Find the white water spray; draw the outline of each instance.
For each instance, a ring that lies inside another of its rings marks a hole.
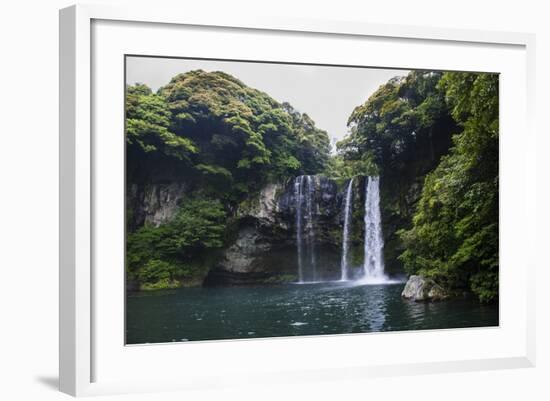
[[[308,224],[308,245],[309,251],[311,272],[313,281],[317,281],[316,257],[315,248],[315,235],[313,213],[313,200],[315,192],[315,181],[311,175],[306,176],[307,182],[306,210],[307,214]]]
[[[315,183],[314,176],[303,176],[295,177],[294,186],[294,191],[296,215],[296,238],[298,271],[298,282],[303,283],[307,281],[315,281],[317,278],[315,243],[314,208]]]
[[[352,212],[352,204],[353,182],[353,177],[349,182],[347,187],[344,206],[344,223],[342,245],[341,268],[341,280],[345,281],[349,279],[348,264],[347,257],[348,259],[349,242],[349,238],[350,224]]]
[[[365,230],[364,257],[364,281],[385,281],[387,278],[384,273],[383,248],[383,241],[381,221],[379,183],[379,177],[373,177],[369,176],[366,181],[365,192],[365,214],[364,218]]]
[[[296,177],[294,184],[295,205],[296,211],[296,241],[297,251],[298,273],[298,279],[301,284],[304,281],[303,272],[303,263],[302,256],[303,250],[302,227],[302,210],[303,190],[303,186],[304,176]]]

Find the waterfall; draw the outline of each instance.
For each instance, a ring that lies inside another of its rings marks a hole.
[[[300,283],[305,282],[305,267],[309,267],[307,276],[309,280],[313,281],[317,280],[315,241],[314,208],[315,182],[314,177],[308,175],[296,177],[294,183],[294,188],[295,206],[296,212],[295,216],[297,257],[298,267],[298,278]],[[305,207],[305,217],[303,212]],[[305,241],[304,240],[304,231],[305,233]]]
[[[342,245],[341,268],[341,280],[344,281],[349,279],[348,271],[347,258],[349,247],[349,239],[350,223],[352,211],[352,200],[353,178],[349,182],[347,187],[344,205],[344,221],[343,234]]]
[[[383,242],[381,222],[379,187],[379,177],[373,177],[369,176],[366,181],[365,192],[365,214],[364,218],[365,228],[364,259],[364,278],[368,280],[371,279],[385,279],[384,271],[383,252]]]
[[[295,215],[296,221],[296,241],[297,251],[298,273],[299,282],[303,282],[303,261],[302,256],[303,250],[302,227],[302,211],[303,189],[304,176],[296,177],[294,184],[295,206],[296,211]]]
[[[307,188],[306,205],[306,209],[308,221],[308,243],[312,281],[317,281],[316,257],[315,248],[315,235],[313,213],[313,199],[315,192],[315,182],[313,177],[309,175],[305,177],[307,177]]]

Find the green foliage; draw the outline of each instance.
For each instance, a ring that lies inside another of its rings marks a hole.
[[[425,175],[436,167],[442,156],[447,153],[451,143],[452,133],[458,129],[446,102],[444,91],[437,86],[443,73],[430,71],[414,71],[403,77],[397,77],[390,80],[373,93],[365,103],[355,108],[348,119],[349,135],[336,144],[338,153],[329,164],[326,174],[334,178],[344,180],[359,175],[377,175],[381,177],[381,201],[385,247],[385,264],[388,271],[399,271],[403,269],[403,264],[397,257],[403,250],[403,241],[395,234],[397,230],[409,228]],[[358,215],[358,220],[364,216]]]
[[[194,199],[196,200],[186,200],[173,220],[157,227],[151,226],[145,226],[132,233],[127,234],[127,256],[128,270],[132,278],[145,283],[154,283],[164,280],[174,281],[177,277],[194,275],[202,269],[200,260],[205,252],[211,252],[222,247],[224,238],[226,214],[220,202],[216,200]]]
[[[184,137],[196,144],[199,150],[193,158],[194,166],[205,166],[216,165],[217,169],[222,168],[229,173],[236,184],[243,184],[248,192],[256,190],[267,181],[286,178],[302,173],[314,173],[323,168],[327,161],[330,149],[328,135],[315,127],[314,123],[307,115],[298,113],[288,104],[280,104],[266,94],[248,87],[233,77],[222,72],[206,72],[199,70],[178,75],[171,80],[169,84],[160,89],[158,96],[164,98],[172,115],[170,129],[180,137]],[[234,197],[238,197],[239,193],[233,193]]]
[[[300,113],[287,103],[279,103],[264,93],[249,87],[237,79],[223,72],[207,72],[197,70],[175,76],[169,83],[154,94],[146,86],[138,84],[127,88],[126,106],[127,128],[126,133],[129,173],[134,181],[148,182],[153,177],[168,175],[170,180],[193,181],[212,195],[222,198],[223,202],[235,205],[248,195],[257,192],[266,182],[282,180],[301,174],[314,174],[324,169],[329,159],[330,145],[327,133],[317,128],[309,116]]]
[[[145,282],[141,283],[140,288],[140,290],[145,291],[150,291],[166,289],[170,289],[177,288],[180,286],[180,282],[175,280],[171,280],[167,278],[163,278],[155,282]]]
[[[141,282],[148,283],[156,283],[160,281],[172,281],[174,277],[177,272],[176,266],[167,262],[160,260],[156,259],[152,259],[147,261],[143,267],[137,272],[136,276]]]
[[[231,212],[243,201],[253,196],[269,181],[282,181],[300,174],[314,174],[324,169],[329,159],[330,147],[327,132],[317,129],[310,117],[297,111],[288,103],[279,103],[266,94],[250,87],[226,73],[197,70],[175,76],[154,95],[147,86],[139,84],[127,87],[126,98],[126,130],[128,183],[146,185],[152,182],[184,182],[192,200],[185,201],[175,219],[158,227],[147,226],[135,229],[138,224],[128,223],[127,261],[130,276],[150,287],[170,285],[179,276],[193,276],[204,269],[205,260],[223,245],[223,238],[229,235]],[[132,200],[128,204],[127,219],[133,223],[135,217]]]
[[[144,85],[128,86],[126,100],[126,131],[128,175],[130,183],[185,182],[189,196],[171,221],[157,227],[145,226],[127,234],[128,274],[146,289],[167,288],[177,285],[182,277],[196,277],[204,273],[233,230],[234,211],[268,182],[286,180],[297,175],[322,173],[342,183],[355,176],[380,175],[386,249],[386,265],[393,264],[396,255],[409,273],[422,274],[449,288],[469,288],[485,303],[498,298],[498,75],[490,74],[413,71],[405,77],[391,79],[351,113],[348,123],[351,133],[337,144],[337,154],[331,157],[328,134],[316,127],[310,117],[225,73],[196,70],[176,76],[155,94]],[[355,260],[362,255],[361,246],[351,248],[351,257]],[[362,208],[354,210],[354,219],[361,219]],[[360,243],[361,232],[352,233]],[[135,214],[129,205],[128,217]]]
[[[234,181],[232,173],[230,171],[223,167],[215,165],[209,165],[200,163],[195,166],[196,170],[197,170],[206,178],[206,182],[214,188],[215,193],[217,188],[221,191],[229,190],[230,186]]]
[[[160,96],[153,94],[147,86],[139,84],[127,87],[126,102],[126,139],[128,144],[137,146],[139,149],[146,153],[158,151],[165,155],[174,157],[180,159],[187,159],[190,154],[194,153],[198,150],[191,140],[177,135],[169,130],[171,116],[165,99]]]
[[[349,119],[350,135],[337,144],[337,149],[346,161],[350,161],[368,158],[370,162],[378,166],[379,173],[386,183],[394,183],[399,186],[406,187],[418,176],[424,174],[432,168],[442,154],[447,151],[450,141],[450,132],[455,126],[446,105],[444,95],[437,85],[441,77],[440,72],[414,71],[405,77],[392,79],[378,89],[363,105],[356,107]]]
[[[498,75],[490,74],[415,71],[402,78],[395,78],[380,87],[365,103],[354,110],[349,119],[350,134],[337,144],[338,154],[327,164],[326,175],[343,180],[358,175],[380,175],[384,223],[386,264],[392,264],[397,254],[409,274],[421,274],[432,278],[449,288],[469,288],[484,302],[493,301],[498,295]]]
[[[453,137],[453,146],[449,154],[442,159],[438,167],[426,177],[422,193],[413,221],[413,227],[400,233],[408,249],[400,256],[408,272],[431,276],[451,287],[469,286],[485,303],[494,300],[498,295],[498,76],[493,74],[445,73],[439,83],[454,117],[462,130]]]
[[[379,175],[379,168],[374,161],[371,153],[365,152],[362,158],[355,160],[345,160],[342,154],[331,157],[326,166],[323,175],[340,182],[350,179],[357,176],[374,176]]]

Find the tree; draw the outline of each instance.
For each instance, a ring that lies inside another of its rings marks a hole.
[[[405,77],[396,77],[384,84],[362,105],[355,108],[348,121],[351,131],[351,135],[336,145],[346,159],[356,159],[368,155],[380,167],[380,174],[395,181],[403,177],[408,178],[420,174],[433,167],[433,163],[438,161],[440,156],[447,151],[450,141],[449,131],[454,125],[443,96],[437,86],[442,73],[430,71],[413,71]]]
[[[146,183],[154,181],[181,181],[211,197],[218,197],[229,207],[233,207],[271,181],[281,181],[300,174],[313,174],[323,170],[329,158],[330,150],[329,138],[326,132],[318,129],[310,117],[297,111],[289,103],[279,103],[266,94],[250,87],[226,73],[197,70],[177,75],[154,95],[146,85],[138,84],[127,88],[126,109],[127,125],[126,134],[129,183]]]
[[[385,243],[384,252],[386,268],[392,272],[402,271],[403,263],[397,258],[404,248],[403,241],[396,234],[397,230],[410,227],[425,175],[436,167],[441,157],[448,152],[451,142],[451,137],[456,125],[445,99],[443,90],[437,86],[443,73],[430,71],[412,71],[407,76],[394,78],[382,85],[368,99],[365,103],[355,108],[348,119],[350,134],[337,144],[338,156],[343,159],[342,165],[347,172],[337,175],[350,177],[356,175],[377,175],[381,177],[380,184],[384,239]]]
[[[154,95],[147,86],[138,84],[127,88],[126,104],[127,182],[136,199],[129,199],[127,217],[131,216],[134,205],[139,204],[139,192],[135,187],[145,187],[153,183],[180,182],[186,189],[186,199],[179,213],[173,220],[158,227],[137,227],[129,223],[127,250],[129,269],[137,280],[165,279],[168,271],[171,277],[186,271],[200,259],[214,253],[222,244],[237,206],[244,200],[255,195],[267,182],[283,181],[300,174],[314,174],[323,170],[329,159],[330,147],[327,133],[317,128],[310,117],[297,111],[289,103],[280,103],[264,93],[249,87],[239,80],[226,73],[197,70],[175,76]]]
[[[170,114],[168,106],[163,97],[153,94],[146,85],[139,84],[127,87],[126,104],[126,141],[130,146],[135,145],[142,151],[146,153],[158,151],[167,156],[174,157],[180,159],[187,159],[190,154],[196,153],[197,149],[191,140],[177,135],[169,130],[170,122]]]
[[[498,296],[498,74],[445,73],[439,84],[452,111],[452,115],[462,129],[453,138],[453,146],[448,155],[444,157],[438,167],[426,177],[420,201],[413,220],[413,228],[400,232],[408,249],[401,256],[409,273],[419,273],[433,277],[451,287],[469,287],[485,302],[494,301]]]
[[[470,289],[485,303],[498,298],[498,78],[497,74],[413,71],[405,77],[392,79],[378,89],[365,103],[354,110],[349,119],[350,135],[337,144],[339,154],[329,165],[331,175],[346,178],[356,175],[373,174],[382,176],[382,197],[386,266],[401,262],[409,274],[420,274],[432,277],[449,289]]]

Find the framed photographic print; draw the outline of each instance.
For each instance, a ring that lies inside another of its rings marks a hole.
[[[534,363],[533,294],[531,249],[534,221],[534,134],[531,130],[534,37],[528,35],[316,21],[262,19],[235,21],[134,9],[76,6],[61,11],[60,22],[60,147],[61,212],[60,313],[60,388],[73,395],[176,389],[192,389],[248,382],[292,381],[297,375],[308,380],[395,374],[530,366]]]

